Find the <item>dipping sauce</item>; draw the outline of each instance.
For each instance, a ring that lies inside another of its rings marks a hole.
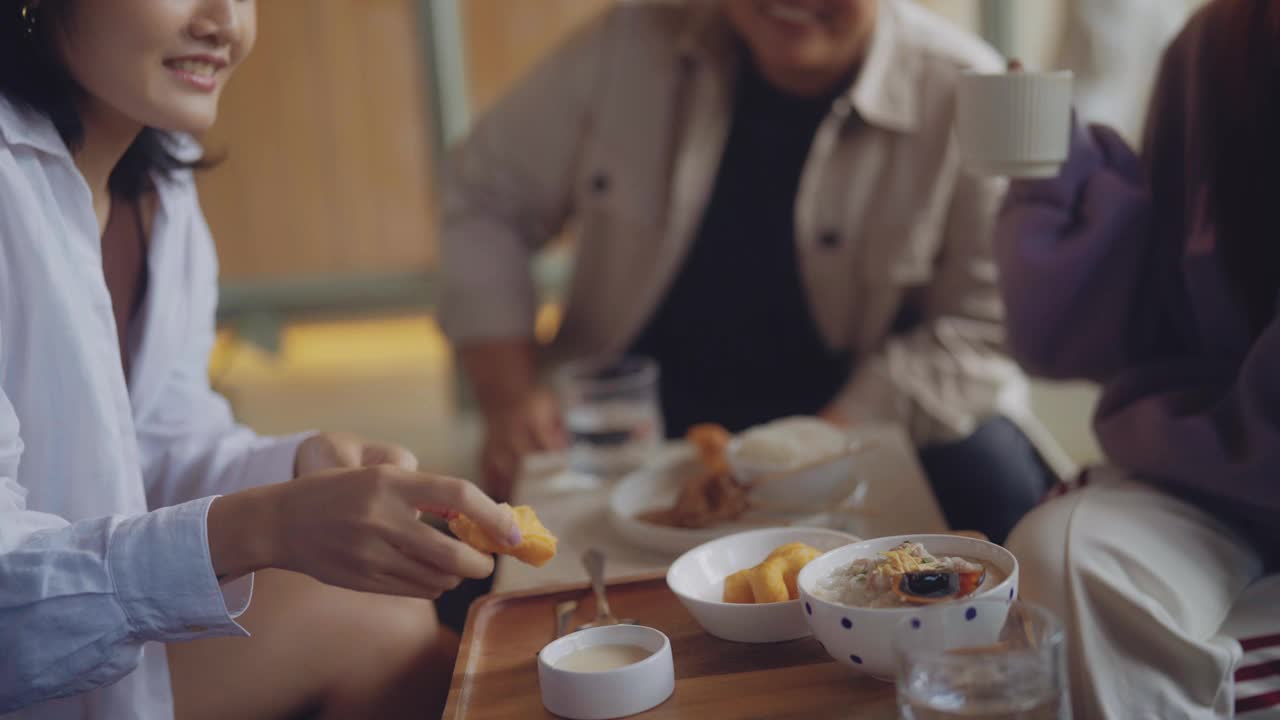
[[[557,669],[578,672],[600,672],[612,670],[633,664],[652,656],[652,652],[640,646],[627,644],[600,644],[579,649],[558,660],[554,665]]]

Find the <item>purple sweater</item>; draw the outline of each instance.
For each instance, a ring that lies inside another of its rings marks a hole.
[[[996,240],[1008,315],[1010,350],[1030,372],[1053,378],[1084,378],[1104,383],[1105,391],[1096,413],[1094,430],[1111,462],[1169,490],[1209,500],[1209,505],[1258,531],[1280,506],[1280,322],[1275,322],[1254,340],[1243,308],[1230,289],[1216,248],[1214,228],[1206,221],[1206,180],[1197,160],[1202,143],[1193,109],[1201,95],[1193,65],[1204,31],[1203,13],[1190,23],[1166,53],[1149,116],[1150,125],[1142,158],[1135,156],[1115,133],[1105,128],[1075,128],[1070,157],[1058,179],[1015,183],[1001,213]],[[1280,541],[1280,532],[1263,530],[1268,543]]]

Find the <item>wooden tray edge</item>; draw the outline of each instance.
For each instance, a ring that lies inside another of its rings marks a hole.
[[[446,708],[442,717],[454,720],[463,720],[461,703],[462,686],[471,662],[472,644],[476,630],[475,618],[491,605],[512,600],[558,594],[573,591],[585,591],[591,589],[588,581],[563,583],[501,593],[486,595],[478,599],[469,607],[450,684]],[[652,582],[660,579],[665,580],[667,574],[665,570],[624,576],[607,582],[608,587],[631,584]]]

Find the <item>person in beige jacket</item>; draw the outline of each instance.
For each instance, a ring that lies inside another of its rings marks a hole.
[[[906,0],[726,0],[719,2],[620,2],[568,40],[479,121],[452,159],[444,212],[442,326],[457,346],[487,422],[481,469],[495,495],[505,494],[524,454],[565,443],[555,402],[540,380],[539,369],[565,359],[638,353],[658,359],[665,429],[675,437],[696,421],[717,421],[735,431],[786,414],[819,414],[844,423],[897,422],[912,435],[949,522],[1001,538],[1045,490],[1051,474],[1022,429],[1034,427],[1025,402],[1025,380],[1003,352],[1002,309],[989,245],[993,219],[1006,184],[962,173],[951,129],[957,77],[966,69],[999,70],[1003,61],[988,45]],[[549,348],[534,342],[535,292],[530,269],[531,256],[566,230],[576,238],[576,263],[561,328]]]

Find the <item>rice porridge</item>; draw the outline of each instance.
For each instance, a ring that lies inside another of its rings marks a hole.
[[[814,590],[815,596],[826,601],[856,607],[883,608],[902,607],[948,601],[987,591],[1003,581],[1006,575],[990,563],[974,559],[954,556],[937,557],[931,554],[919,543],[905,542],[875,558],[860,558],[832,571],[830,575],[818,582]]]

